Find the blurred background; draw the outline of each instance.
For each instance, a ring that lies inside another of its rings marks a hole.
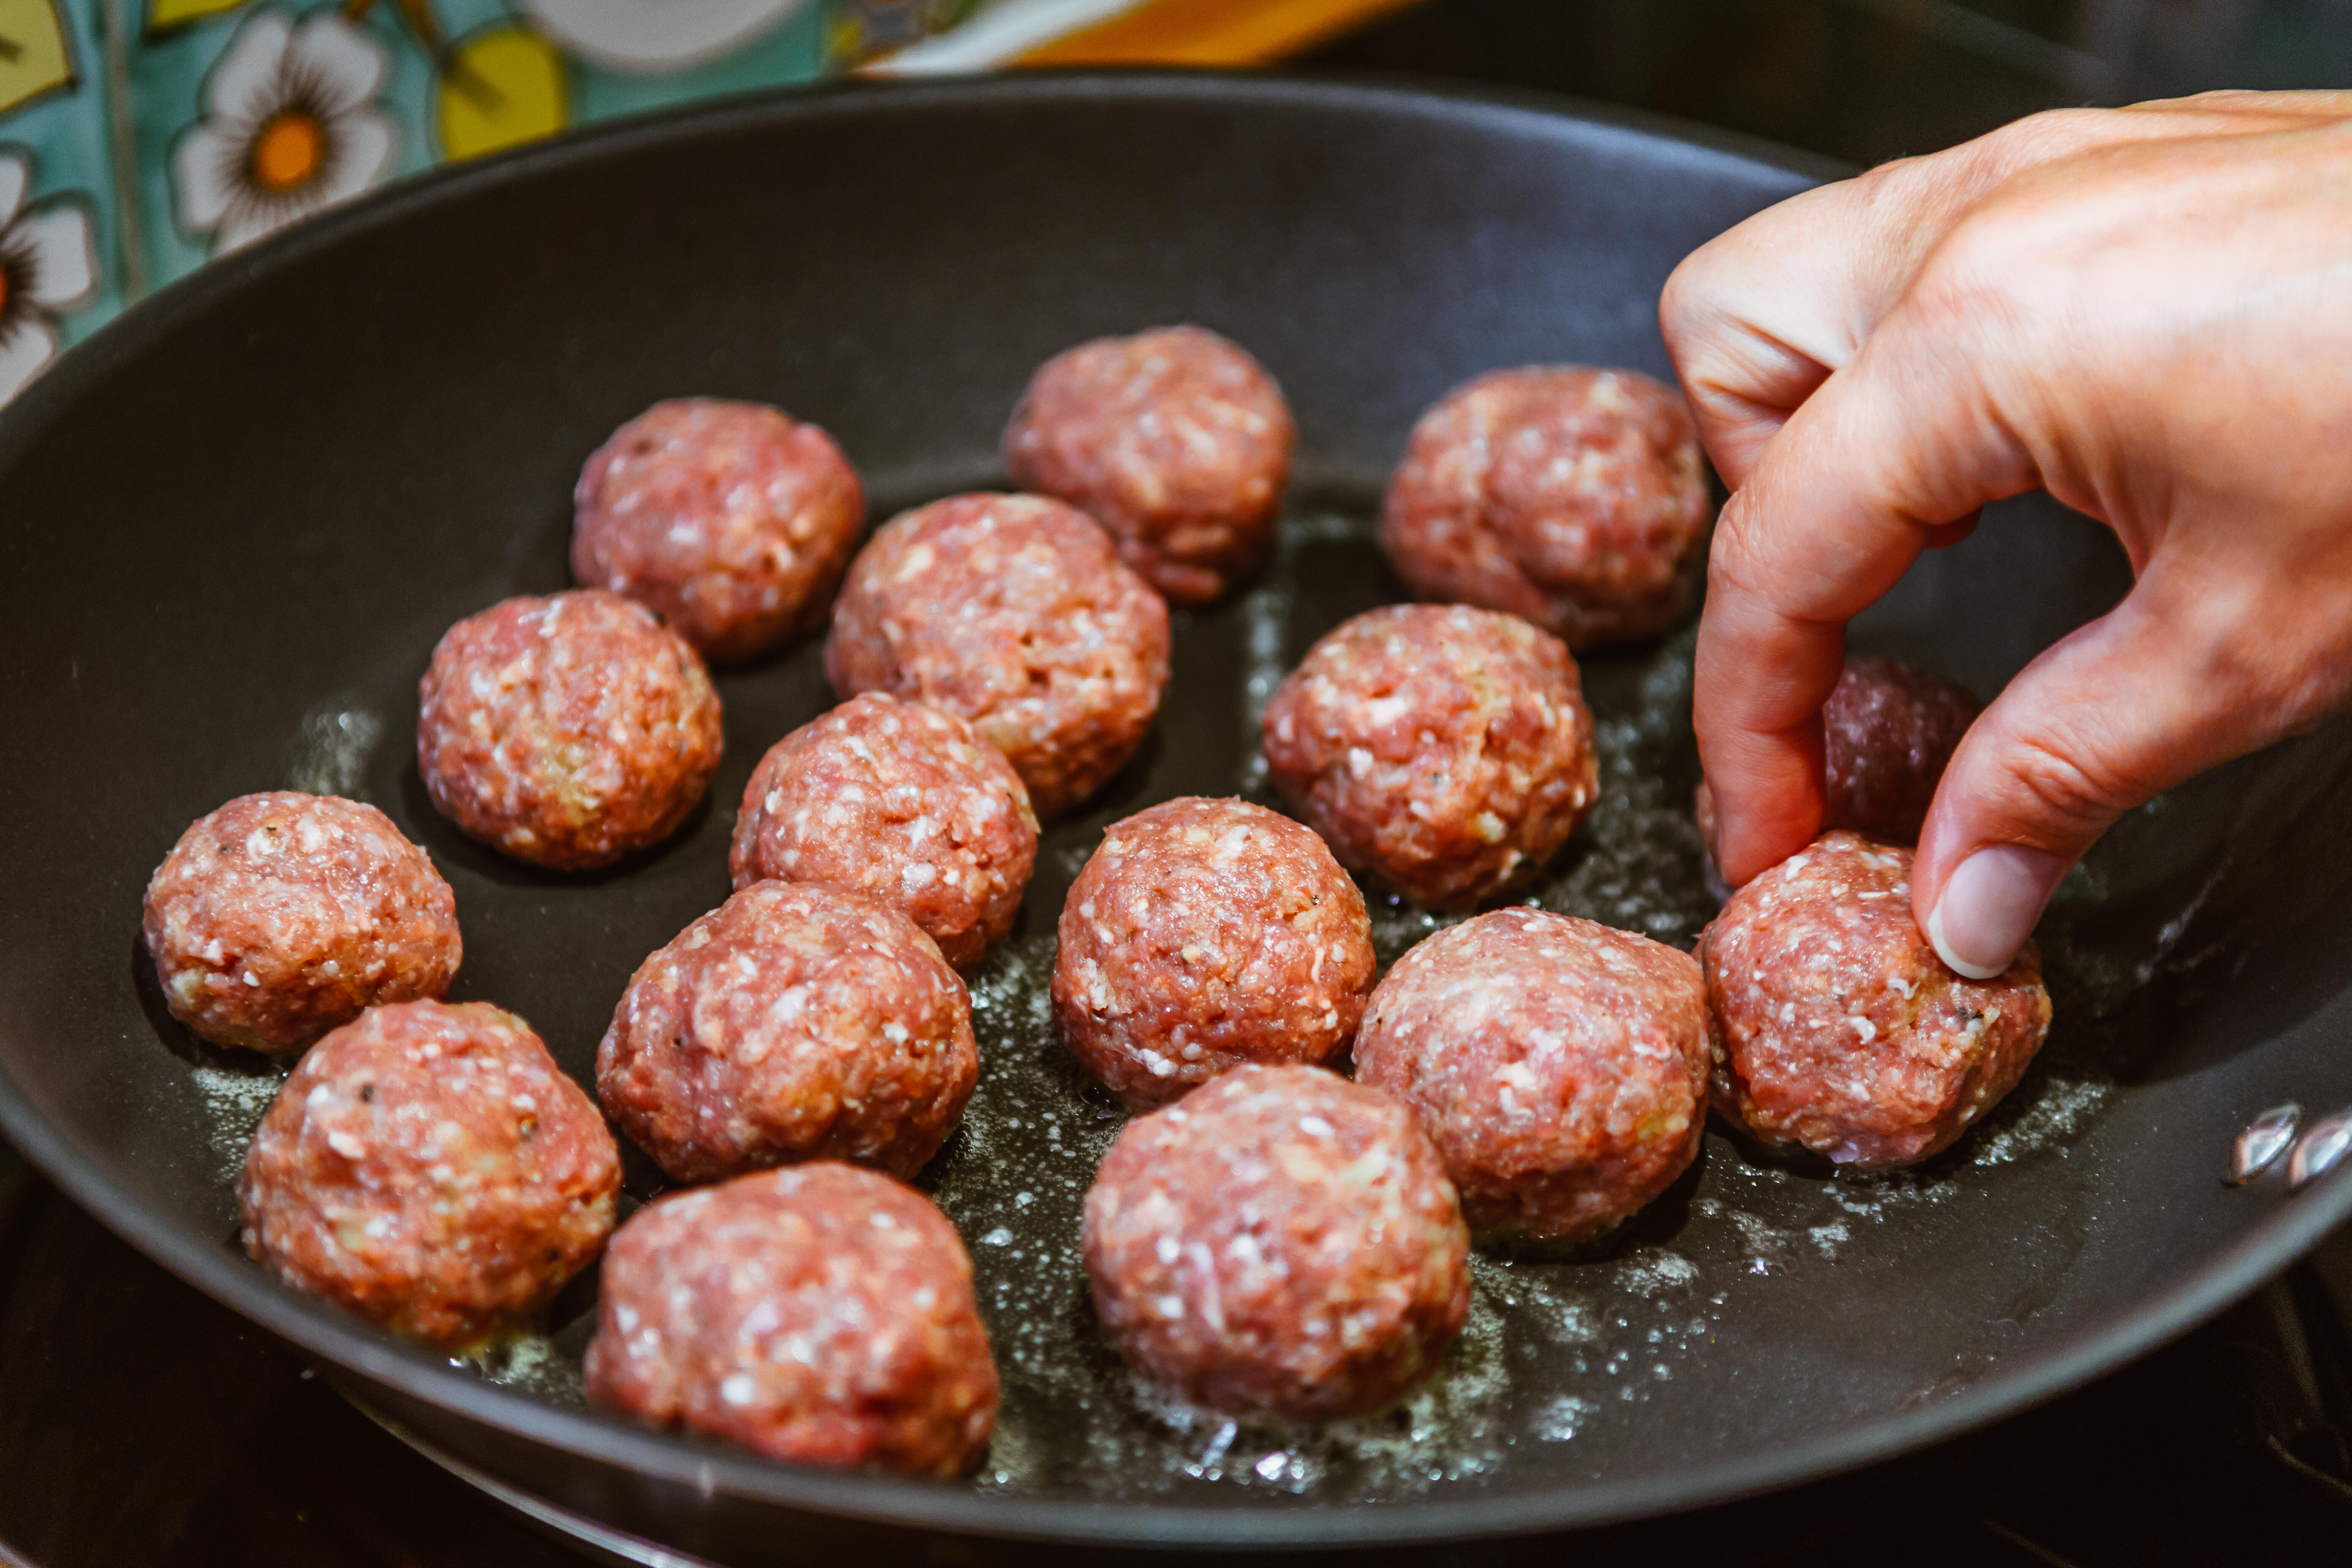
[[[1433,0],[1369,20],[1312,50],[1313,62],[1433,73],[1548,89],[1729,127],[1862,164],[1943,148],[2036,110],[2063,105],[2117,104],[2222,88],[2274,89],[2352,85],[2352,0]]]

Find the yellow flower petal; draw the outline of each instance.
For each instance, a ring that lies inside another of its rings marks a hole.
[[[0,0],[0,37],[14,45],[13,50],[0,54],[0,112],[5,112],[33,98],[73,83],[73,69],[60,17],[51,0]]]
[[[500,26],[476,35],[456,50],[437,86],[438,117],[442,152],[450,162],[471,158],[549,137],[563,128],[572,119],[569,89],[561,54],[542,37],[521,26]]]
[[[159,32],[235,10],[246,0],[152,0],[148,9],[147,26],[150,32]],[[5,6],[5,0],[0,0],[0,6]]]

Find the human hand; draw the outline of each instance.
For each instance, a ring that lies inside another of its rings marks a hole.
[[[1985,502],[2040,489],[2116,531],[2136,578],[2123,604],[2042,653],[1988,708],[1952,758],[1922,831],[1912,889],[1914,915],[1952,968],[1980,978],[2007,967],[2063,874],[2123,812],[2204,769],[2311,726],[2352,698],[2352,93],[2221,94],[2126,110],[2041,114],[1940,155],[1898,163],[1781,203],[1695,252],[1667,283],[1661,324],[1717,470],[1734,491],[1715,534],[1696,663],[1696,725],[1717,816],[1717,863],[1736,886],[1810,843],[1822,814],[1821,709],[1840,676],[1845,622],[1892,587],[1922,550],[1958,541]]]

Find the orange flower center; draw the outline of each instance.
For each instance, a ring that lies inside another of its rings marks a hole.
[[[253,178],[262,190],[274,194],[287,192],[306,184],[319,174],[325,149],[324,128],[314,116],[299,110],[288,110],[265,122],[251,142],[250,163]]]

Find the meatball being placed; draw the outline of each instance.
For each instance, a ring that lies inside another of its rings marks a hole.
[[[1071,887],[1061,914],[1050,999],[1061,1037],[1089,1071],[1130,1107],[1161,1105],[1244,1062],[1324,1064],[1341,1054],[1354,1035],[1376,972],[1369,918],[1360,893],[1314,832],[1272,811],[1240,800],[1184,797],[1115,823]]]
[[[1296,438],[1296,426],[1276,382],[1247,353],[1224,338],[1195,325],[1092,341],[1056,356],[1037,371],[1004,433],[1002,454],[1008,472],[1021,488],[1061,499],[1087,511],[1109,531],[1125,561],[1172,603],[1197,605],[1218,597],[1256,564],[1273,533]]]
[[[452,891],[425,854],[374,806],[340,798],[275,791],[237,797],[190,826],[159,867],[146,890],[142,925],[161,988],[173,1016],[207,1042],[277,1054],[298,1052],[372,1005],[440,997],[461,963],[462,947]]]
[[[1970,694],[1951,683],[1875,656],[1848,662],[1823,711],[1828,806],[1824,828],[1852,828],[1872,837],[1908,844],[1916,843],[1942,773],[1981,707]]]
[[[1277,690],[1264,717],[1264,748],[1273,783],[1329,843],[1343,865],[1377,874],[1412,898],[1438,908],[1469,908],[1534,875],[1568,838],[1598,798],[1598,769],[1577,667],[1560,641],[1511,616],[1459,606],[1408,605],[1380,609],[1348,621],[1318,641]]]
[[[1849,660],[1823,710],[1825,799],[1823,830],[1849,828],[1888,842],[1915,845],[1943,772],[1981,707],[1964,689],[1882,657]],[[1715,826],[1711,794],[1704,784],[1699,786],[1696,811],[1703,841],[1712,844]]]
[[[669,837],[700,800],[722,750],[720,703],[699,656],[648,610],[617,595],[595,590],[511,599],[457,624],[440,639],[420,687],[419,769],[436,808],[468,835],[520,860],[561,870],[592,869]]]
[[[489,1005],[424,1001],[374,1007],[316,1044],[279,1089],[249,1149],[237,1186],[246,1250],[286,1280],[396,1332],[446,1348],[466,1348],[528,1316],[598,1254],[613,1224],[620,1171],[617,1147],[594,1107],[522,1019]]]
[[[1885,1169],[1916,1163],[1942,1150],[2015,1086],[2047,1035],[2053,1011],[2030,941],[2009,970],[1990,981],[1971,981],[1945,967],[1914,921],[1910,906],[1911,851],[1838,830],[1741,888],[1703,935],[1698,950],[1721,1037],[1713,1077],[1715,1106],[1768,1142],[1800,1144],[1856,1169]]]
[[[821,619],[862,528],[865,497],[860,480],[827,433],[764,405],[702,398],[663,401],[624,426],[586,462],[576,488],[572,569],[582,584],[624,595],[653,608],[707,658],[723,662],[760,654]]]
[[[969,1259],[951,1225],[926,1197],[883,1176],[834,1162],[738,1177],[717,1187],[664,1196],[633,1216],[614,1237],[603,1268],[596,1335],[585,1353],[585,1388],[590,1401],[657,1426],[681,1426],[785,1462],[947,1477],[967,1470],[986,1449],[998,1408],[999,1383],[974,1297]]]
[[[1381,526],[1382,544],[1398,574],[1423,597],[1506,610],[1532,621],[1577,648],[1649,637],[1672,626],[1687,609],[1712,511],[1695,425],[1679,394],[1637,371],[1539,365],[1490,373],[1455,390],[1422,416],[1388,490]]]
[[[761,1167],[820,1158],[843,1159],[911,1176],[952,1133],[977,1080],[978,1061],[965,988],[929,938],[898,908],[818,885],[765,881],[741,890],[646,960],[630,982],[597,1052],[598,1096],[619,1128],[678,1182],[708,1181]]]
[[[1358,1079],[1412,1109],[1441,1153],[1472,1229],[1484,1238],[1568,1243],[1601,1237],[1655,1198],[1696,1159],[1705,1129],[1714,1028],[1700,966],[1690,955],[1643,937],[1571,917],[1522,909],[1494,911],[1432,936],[1405,952],[1376,989],[1354,1048]]]
[[[1106,1331],[1128,1363],[1193,1404],[1227,1414],[1313,1420],[1366,1414],[1391,1403],[1432,1372],[1466,1318],[1468,1240],[1456,1200],[1436,1152],[1410,1112],[1384,1095],[1312,1067],[1249,1065],[1233,1070],[1176,1104],[1129,1123],[1108,1152],[1086,1201],[1081,1237],[1096,1308]]]
[[[825,654],[826,675],[843,698],[877,689],[956,713],[1004,754],[1028,788],[1036,815],[1048,819],[1094,794],[1134,753],[1152,723],[1169,672],[1170,634],[1166,604],[1119,560],[1104,531],[1083,514],[1058,501],[1034,496],[975,494],[951,498],[902,515],[881,528],[854,563],[836,607]]]
[[[860,893],[898,907],[924,930],[960,973],[970,974],[1011,930],[1036,858],[1037,826],[1025,788],[1004,757],[959,717],[877,691],[852,699],[778,742],[753,771],[735,827],[729,868],[739,890],[764,878],[814,883]]]

